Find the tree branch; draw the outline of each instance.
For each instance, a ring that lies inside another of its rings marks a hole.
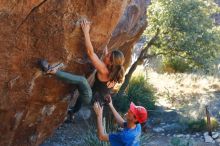
[[[142,58],[144,55],[153,44],[157,39],[160,32],[160,29],[158,28],[155,34],[148,43],[146,47],[143,49],[142,50],[138,58]],[[137,60],[138,60],[138,59],[137,58]]]
[[[139,64],[140,65],[142,62],[143,64],[143,57],[144,55],[157,39],[160,31],[158,28],[157,31],[155,35],[151,39],[148,43],[146,47],[143,49],[142,50],[139,56],[135,62],[131,65],[131,67],[128,72],[125,76],[125,79],[116,96],[122,96],[124,94],[125,90],[126,89],[128,85],[130,80],[133,73]]]

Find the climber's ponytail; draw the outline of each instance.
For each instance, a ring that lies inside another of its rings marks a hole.
[[[110,82],[121,83],[123,81],[124,73],[124,69],[123,65],[124,61],[124,56],[122,52],[118,50],[113,50],[115,51],[112,51],[110,59],[112,63],[113,64],[109,67],[110,75],[109,73]]]

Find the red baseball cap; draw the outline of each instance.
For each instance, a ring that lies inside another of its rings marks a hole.
[[[136,106],[132,101],[130,105],[130,110],[135,116],[139,123],[143,123],[147,120],[148,116],[147,110],[142,106]]]

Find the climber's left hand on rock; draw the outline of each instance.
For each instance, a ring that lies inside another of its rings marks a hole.
[[[83,29],[84,34],[89,33],[90,29],[90,27],[91,23],[85,19],[83,21],[82,19],[81,25],[82,31]]]

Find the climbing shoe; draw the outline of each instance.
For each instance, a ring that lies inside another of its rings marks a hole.
[[[38,64],[42,70],[42,71],[47,72],[50,68],[50,66],[47,60],[42,59],[38,61]]]
[[[64,66],[64,64],[62,63],[57,64],[52,66],[53,65],[49,65],[48,61],[43,59],[42,59],[38,61],[38,63],[42,71],[47,72],[45,73],[49,74],[54,71],[56,72],[56,71]]]

